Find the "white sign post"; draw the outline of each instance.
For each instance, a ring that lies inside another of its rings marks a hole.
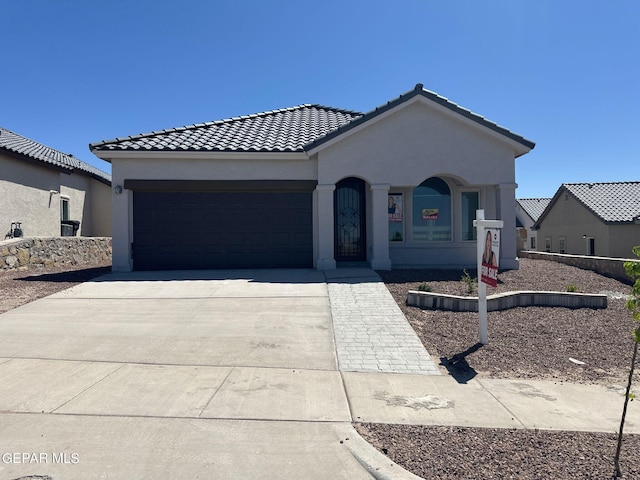
[[[485,220],[484,215],[484,209],[476,210],[476,220],[472,223],[477,229],[477,258],[478,292],[479,330],[479,340],[481,344],[488,344],[487,306],[486,291],[486,287],[487,283],[496,286],[493,280],[497,281],[497,276],[499,252],[499,229],[503,227],[503,221],[499,220]]]

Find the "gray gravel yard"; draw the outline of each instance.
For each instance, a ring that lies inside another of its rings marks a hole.
[[[462,271],[406,270],[379,272],[396,301],[430,353],[441,362],[441,370],[463,381],[478,375],[497,378],[554,380],[572,382],[624,385],[632,352],[631,330],[633,322],[620,296],[630,294],[629,285],[584,270],[548,261],[521,259],[520,270],[500,273],[498,288],[488,287],[488,294],[515,290],[566,291],[568,285],[576,285],[578,292],[593,293],[610,292],[609,307],[603,310],[530,307],[489,313],[489,346],[478,346],[478,314],[428,311],[405,305],[407,290],[416,290],[425,281],[434,292],[466,296],[466,285],[461,281]],[[378,424],[357,424],[356,429],[373,445],[403,467],[426,479],[606,479],[612,477],[616,435],[601,433],[418,426]],[[640,448],[640,435],[624,435],[621,467],[627,479],[640,478],[640,468],[636,455]],[[585,365],[574,364],[569,357],[583,361]]]
[[[477,373],[494,378],[521,378],[565,381],[581,383],[621,383],[625,381],[633,343],[631,336],[633,321],[621,296],[630,294],[631,286],[592,272],[549,261],[522,259],[520,270],[500,273],[498,288],[487,287],[488,294],[517,290],[566,291],[568,285],[574,284],[579,292],[589,293],[616,292],[608,301],[608,308],[599,310],[538,307],[516,308],[488,314],[489,344],[485,346],[478,345],[478,314],[474,312],[448,312],[423,310],[405,305],[408,290],[417,290],[421,283],[426,282],[434,292],[466,296],[466,285],[460,280],[462,271],[397,270],[379,273],[405,315],[431,355],[441,360],[443,371],[463,376]],[[581,365],[571,362],[570,357],[586,363]]]
[[[395,462],[417,475],[427,480],[486,480],[495,479],[540,480],[544,479],[565,480],[602,480],[612,478],[614,470],[613,461],[617,438],[616,434],[530,430],[465,428],[454,427],[369,424],[357,424],[356,428],[363,437]],[[640,479],[640,465],[637,460],[637,453],[640,449],[640,435],[626,435],[624,440],[621,467],[625,479]]]

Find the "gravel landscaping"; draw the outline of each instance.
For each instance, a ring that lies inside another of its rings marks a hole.
[[[110,272],[112,266],[110,262],[101,262],[87,263],[64,268],[31,268],[24,270],[0,270],[0,313],[6,312],[19,306],[68,288],[96,277]]]
[[[567,291],[568,286],[575,286],[578,292],[609,294],[609,307],[603,310],[529,307],[489,313],[489,345],[479,346],[477,313],[460,313],[423,310],[405,305],[407,290],[416,290],[426,281],[431,291],[456,295],[468,295],[467,286],[461,279],[463,271],[401,270],[379,273],[407,318],[434,359],[440,359],[442,371],[464,382],[477,375],[496,378],[537,379],[585,383],[624,385],[632,352],[631,330],[633,325],[630,313],[626,310],[624,296],[631,292],[630,286],[585,270],[548,261],[521,259],[520,270],[500,273],[498,288],[488,287],[488,294],[515,290]],[[616,435],[602,433],[371,424],[355,424],[364,438],[398,464],[426,479],[604,479],[613,477]],[[640,478],[640,468],[634,455],[640,448],[640,435],[624,435],[621,468],[627,479]],[[570,358],[582,361],[584,365],[573,363]]]
[[[595,480],[611,479],[614,471],[613,458],[615,453],[617,438],[616,434],[530,430],[466,428],[453,427],[367,424],[356,424],[356,429],[366,440],[399,465],[427,480],[486,480],[495,479],[540,480],[544,479],[565,480]],[[636,454],[640,448],[640,435],[625,435],[620,465],[625,479],[640,479],[640,467]]]
[[[489,344],[485,346],[478,345],[478,314],[474,312],[451,312],[423,310],[405,305],[407,292],[418,289],[425,281],[434,292],[458,295],[468,295],[461,271],[401,270],[379,273],[408,320],[431,355],[441,361],[443,372],[464,378],[478,374],[496,378],[542,379],[586,383],[623,383],[626,378],[633,344],[631,334],[633,323],[630,313],[626,310],[624,296],[631,294],[631,287],[618,281],[578,268],[543,260],[520,259],[520,270],[500,273],[498,288],[487,287],[488,294],[522,290],[549,291],[566,291],[569,284],[584,293],[608,293],[608,308],[599,310],[538,307],[515,308],[488,314]],[[584,365],[574,363],[570,359],[581,361]]]

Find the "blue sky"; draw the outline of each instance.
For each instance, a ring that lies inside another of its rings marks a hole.
[[[425,87],[538,143],[534,151],[516,160],[517,198],[552,196],[562,182],[640,180],[640,2],[629,0],[430,1],[426,0],[325,0],[321,1],[197,0],[168,1],[162,0],[0,0],[2,43],[0,125],[109,171],[111,166],[89,153],[89,142],[309,103],[313,103],[366,112],[423,83]]]

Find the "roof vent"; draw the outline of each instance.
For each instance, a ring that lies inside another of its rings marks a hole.
[[[423,84],[419,83],[417,83],[415,87],[415,90],[418,91],[422,91],[424,86]]]

